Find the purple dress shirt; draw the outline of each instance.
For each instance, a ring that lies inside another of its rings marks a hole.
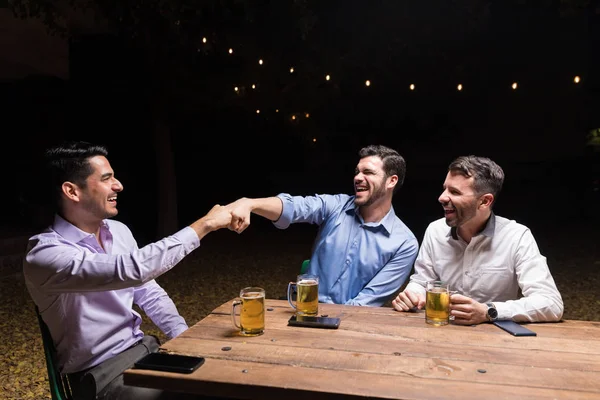
[[[24,277],[29,292],[49,328],[57,350],[59,364],[63,373],[77,372],[94,366],[129,348],[144,336],[140,328],[142,318],[132,307],[135,302],[169,338],[175,337],[188,328],[173,302],[154,279],[170,269],[201,244],[193,229],[187,227],[173,235],[139,249],[131,231],[123,224],[114,220],[104,220],[100,232],[104,250],[99,244],[94,235],[84,232],[57,215],[52,226],[42,233],[30,238],[27,252],[24,262]]]

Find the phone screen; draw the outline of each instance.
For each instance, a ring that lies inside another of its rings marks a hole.
[[[147,369],[172,372],[191,373],[202,365],[205,361],[203,357],[199,357],[164,353],[150,353],[135,363],[135,367],[139,369]]]

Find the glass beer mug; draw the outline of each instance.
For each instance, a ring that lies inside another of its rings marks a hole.
[[[265,326],[265,293],[264,289],[256,287],[247,287],[240,291],[239,299],[234,300],[232,304],[231,314],[233,325],[240,330],[240,333],[245,336],[257,336],[263,334]],[[238,324],[236,319],[235,312],[237,306],[241,306],[240,317],[240,323]]]
[[[296,282],[289,282],[288,287],[287,298],[290,305],[292,307],[296,310],[296,314],[302,316],[316,316],[318,313],[318,286],[319,280],[317,275],[303,274],[298,276]],[[296,288],[297,295],[296,300],[296,304],[293,303],[292,298],[292,288]]]
[[[432,281],[427,282],[426,291],[426,308],[425,306],[426,323],[438,326],[449,324],[449,315],[450,293],[448,284],[440,281]]]

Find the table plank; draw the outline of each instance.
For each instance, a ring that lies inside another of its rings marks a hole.
[[[322,335],[322,331],[306,328],[272,328],[267,330],[264,335],[252,338],[241,337],[229,326],[224,318],[218,321],[211,318],[210,324],[193,326],[181,336],[192,339],[214,340],[219,339],[229,339],[231,344],[238,344],[243,342],[269,344],[274,340],[281,345],[297,347],[308,347],[316,349],[334,349],[345,351],[392,355],[398,353],[404,356],[421,357],[434,357],[446,360],[479,360],[486,363],[499,363],[546,368],[561,368],[600,372],[600,354],[582,354],[566,352],[562,352],[558,358],[553,351],[523,349],[516,351],[510,348],[481,346],[477,347],[459,346],[442,342],[434,343],[428,343],[425,347],[422,341],[414,341],[387,335],[372,334],[367,338],[362,334],[358,334],[348,331],[338,330],[338,334],[333,335],[328,339]],[[181,341],[171,341],[161,347],[165,350],[177,352],[184,350],[178,347]]]
[[[458,381],[463,381],[465,385],[475,382],[483,383],[572,390],[579,390],[582,385],[589,391],[600,393],[600,382],[598,371],[590,371],[560,368],[533,367],[494,362],[483,362],[479,360],[449,360],[442,357],[417,357],[402,355],[379,354],[354,351],[319,349],[310,346],[302,347],[285,346],[278,341],[267,344],[249,341],[234,344],[230,341],[208,341],[200,339],[190,339],[183,341],[174,341],[168,350],[180,354],[191,354],[206,357],[275,365],[278,369],[281,365],[298,366],[323,370],[354,371],[359,372]],[[229,351],[223,352],[222,347],[231,347]],[[485,373],[477,372],[483,369]]]
[[[442,386],[437,378],[408,377],[384,374],[368,374],[360,372],[308,368],[301,366],[278,365],[276,369],[267,364],[208,358],[203,366],[191,374],[187,375],[153,371],[127,370],[124,375],[125,384],[207,395],[244,399],[283,398],[287,400],[354,399],[363,399],[367,396],[372,399],[452,399],[479,400],[489,394],[498,399],[598,399],[598,393],[581,390],[562,390],[512,386],[471,382],[467,385],[463,382],[445,381]],[[319,374],[319,379],[315,379],[315,374]]]

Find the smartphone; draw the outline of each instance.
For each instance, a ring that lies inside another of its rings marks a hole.
[[[340,318],[325,317],[303,316],[298,316],[294,315],[289,319],[288,324],[290,326],[311,327],[315,328],[336,329],[340,326]]]
[[[493,324],[506,331],[510,333],[514,336],[537,336],[536,333],[521,325],[511,320],[498,320],[493,322]]]
[[[171,372],[184,373],[191,373],[200,367],[204,363],[205,359],[201,357],[182,355],[163,353],[151,353],[134,363],[135,368],[142,369],[146,369]]]

